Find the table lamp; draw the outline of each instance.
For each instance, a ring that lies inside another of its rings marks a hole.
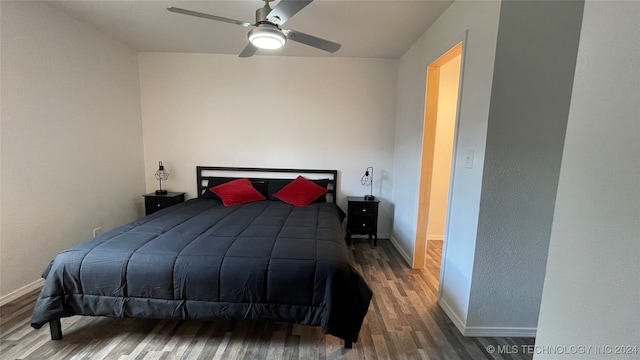
[[[155,190],[155,194],[160,195],[165,195],[168,193],[166,189],[162,189],[162,180],[166,181],[168,179],[169,175],[169,174],[165,169],[161,161],[159,161],[159,167],[155,174],[155,178],[160,181],[159,182],[160,186],[159,190]]]
[[[370,186],[370,195],[366,195],[364,196],[364,200],[371,200],[369,201],[375,200],[375,198],[372,194],[373,173],[373,167],[367,167],[363,177],[361,179],[361,184],[364,186]]]

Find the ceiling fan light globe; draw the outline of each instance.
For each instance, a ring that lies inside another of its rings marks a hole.
[[[260,26],[250,31],[248,35],[249,41],[255,46],[262,49],[276,49],[280,48],[286,44],[286,38],[282,32],[278,29],[274,27],[266,27]]]

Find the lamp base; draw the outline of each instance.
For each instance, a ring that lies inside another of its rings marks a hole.
[[[364,200],[371,201],[375,200],[375,196],[371,195],[364,195]]]
[[[155,193],[157,195],[165,195],[169,192],[166,190],[156,190]]]

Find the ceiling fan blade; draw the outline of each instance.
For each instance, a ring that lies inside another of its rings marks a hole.
[[[287,39],[294,41],[317,48],[323,50],[334,53],[340,49],[341,44],[310,35],[298,31],[287,29],[283,29],[283,33],[286,35]]]
[[[246,27],[253,26],[253,24],[248,22],[231,19],[208,14],[175,7],[168,7],[167,10],[171,12],[192,16],[213,20],[240,25]]]
[[[282,25],[289,19],[313,1],[314,0],[281,0],[272,10],[267,16],[267,19],[271,22],[277,25]]]
[[[253,44],[249,42],[248,44],[239,55],[239,57],[251,57],[257,51],[257,47],[253,45]]]

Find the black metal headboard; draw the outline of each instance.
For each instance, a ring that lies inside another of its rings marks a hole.
[[[209,180],[223,177],[227,178],[231,177],[246,178],[253,182],[265,182],[271,179],[294,179],[299,175],[313,179],[328,179],[328,190],[327,195],[329,195],[328,201],[336,203],[337,199],[338,170],[309,169],[293,169],[271,168],[228,167],[208,166],[197,166],[197,193],[199,198],[208,188]]]

